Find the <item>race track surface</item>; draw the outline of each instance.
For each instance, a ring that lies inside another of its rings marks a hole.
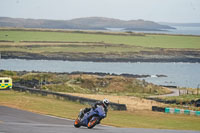
[[[88,129],[84,127],[78,128],[74,128],[73,123],[73,121],[65,119],[49,116],[42,115],[29,112],[3,106],[0,106],[0,133],[200,133],[199,131],[190,131],[170,130],[152,129],[132,128],[119,128],[115,127],[105,126],[98,125],[92,129]]]

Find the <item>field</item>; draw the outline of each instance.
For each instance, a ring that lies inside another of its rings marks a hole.
[[[187,36],[167,35],[155,35],[147,34],[143,36],[127,35],[111,35],[84,33],[73,33],[67,32],[69,33],[61,32],[51,32],[31,31],[0,31],[0,40],[5,40],[17,42],[24,41],[48,41],[79,42],[95,42],[111,44],[122,44],[134,46],[149,47],[170,48],[200,48],[200,37],[198,36]]]
[[[110,125],[120,127],[128,127],[147,128],[168,129],[191,130],[200,130],[200,126],[199,125],[200,121],[199,117],[194,116],[178,115],[159,113],[157,113],[149,111],[115,111],[109,110],[107,119],[102,120],[102,124]],[[81,105],[77,103],[73,102],[58,100],[52,97],[48,96],[49,97],[44,97],[36,95],[32,95],[28,93],[17,92],[13,91],[0,91],[0,105],[4,105],[12,107],[30,111],[42,114],[46,114],[65,118],[74,119],[76,118],[78,113],[80,109],[86,107],[86,105]]]

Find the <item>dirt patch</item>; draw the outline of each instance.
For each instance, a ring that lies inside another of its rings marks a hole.
[[[69,94],[71,95],[83,97],[93,99],[99,100],[103,100],[105,98],[109,99],[111,103],[112,102],[122,104],[126,104],[128,111],[132,111],[143,110],[149,111],[152,110],[152,106],[164,106],[166,105],[155,101],[149,100],[148,100],[141,98],[130,96],[119,96],[105,95],[101,95],[87,94],[71,93],[66,93],[64,94]]]

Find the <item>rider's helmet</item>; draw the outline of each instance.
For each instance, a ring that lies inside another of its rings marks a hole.
[[[109,100],[108,99],[104,99],[103,102],[104,106],[107,107],[109,106]]]

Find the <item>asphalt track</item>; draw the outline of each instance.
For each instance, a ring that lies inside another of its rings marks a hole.
[[[191,131],[175,130],[155,129],[132,128],[121,128],[106,126],[98,125],[92,129],[88,129],[84,127],[78,128],[74,128],[73,123],[73,121],[65,119],[49,116],[37,114],[12,108],[11,108],[4,106],[0,106],[0,133],[200,133],[199,131]]]

